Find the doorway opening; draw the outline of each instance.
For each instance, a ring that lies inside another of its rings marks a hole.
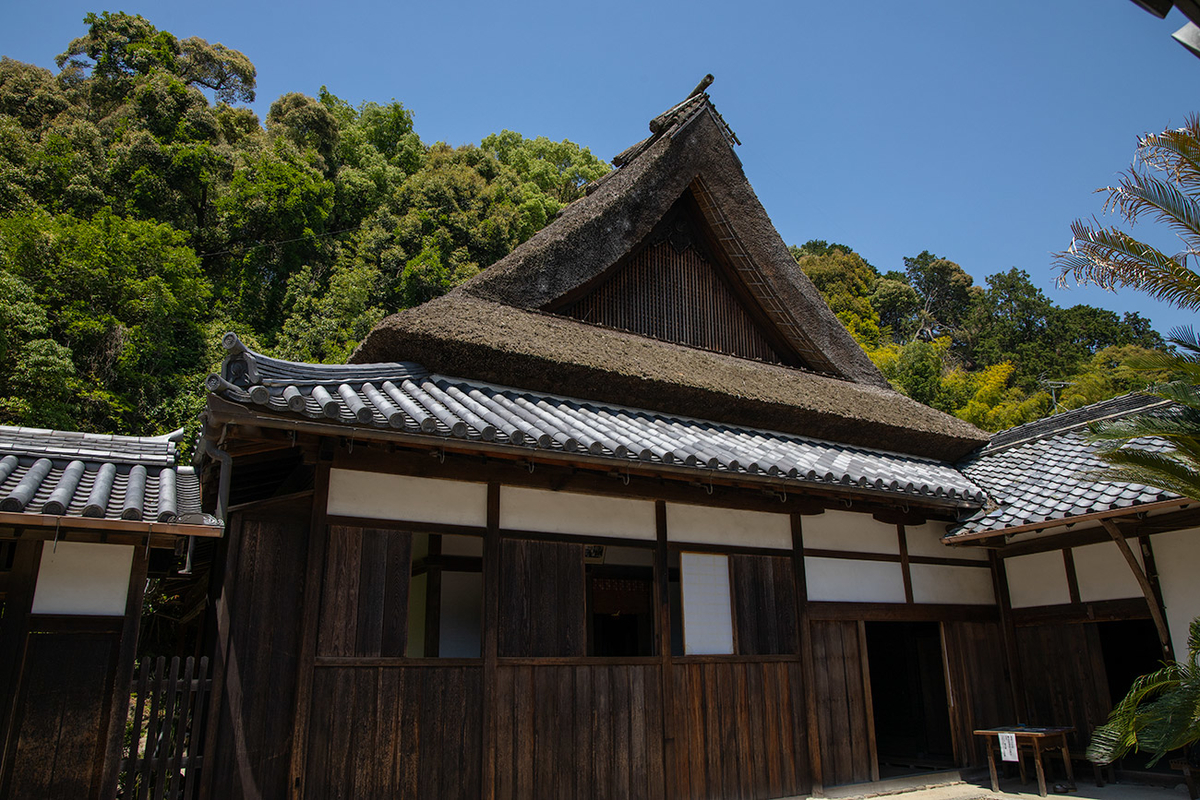
[[[875,738],[881,778],[951,768],[955,765],[949,715],[940,627],[937,622],[867,622],[865,626],[871,686]]]

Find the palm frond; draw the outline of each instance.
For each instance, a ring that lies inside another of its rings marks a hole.
[[[1200,204],[1183,192],[1176,183],[1137,173],[1130,173],[1123,178],[1117,187],[1107,187],[1110,193],[1109,206],[1118,208],[1132,222],[1136,222],[1140,214],[1151,213],[1178,233],[1187,245],[1189,252],[1194,254],[1200,246]]]
[[[1092,283],[1107,289],[1124,286],[1142,290],[1154,297],[1185,308],[1200,309],[1200,275],[1186,265],[1186,255],[1175,257],[1169,256],[1116,228],[1092,227],[1078,219],[1072,224],[1073,240],[1070,249],[1055,256],[1055,263],[1060,273],[1058,283],[1065,286],[1068,274],[1078,283]]]
[[[1138,160],[1149,167],[1171,174],[1175,180],[1185,187],[1196,187],[1192,191],[1200,190],[1200,116],[1193,115],[1186,118],[1184,127],[1144,135],[1139,140]]]
[[[1164,453],[1154,453],[1133,448],[1115,448],[1102,454],[1110,466],[1095,472],[1095,477],[1113,482],[1134,483],[1148,485],[1182,496],[1200,500],[1200,471]]]

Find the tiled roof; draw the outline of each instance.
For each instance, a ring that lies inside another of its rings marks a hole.
[[[958,465],[973,482],[985,489],[993,502],[951,531],[951,536],[1016,527],[1172,499],[1178,496],[1150,486],[1097,480],[1095,476],[1105,465],[1095,454],[1098,445],[1088,440],[1088,423],[1167,407],[1167,402],[1148,395],[1131,394],[1032,422],[996,434],[985,448]],[[1164,442],[1137,439],[1135,446],[1151,449],[1168,449]]]
[[[166,522],[200,522],[201,516],[199,480],[192,468],[176,466],[177,452],[173,434],[157,437],[135,437],[0,426],[0,512]]]
[[[358,429],[389,430],[413,435],[483,441],[516,448],[584,453],[623,462],[647,462],[746,475],[770,476],[801,483],[889,494],[943,499],[954,505],[978,505],[984,500],[981,490],[948,463],[781,433],[581,400],[433,374],[412,363],[371,364],[352,367],[284,362],[248,351],[235,335],[228,334],[224,343],[230,351],[221,374],[208,377],[209,390],[229,400],[286,417],[334,422]]]

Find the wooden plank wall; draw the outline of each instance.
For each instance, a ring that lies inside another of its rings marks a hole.
[[[798,623],[793,561],[791,557],[740,555],[730,555],[730,566],[733,579],[731,589],[738,653],[744,655],[790,654],[798,652]]]
[[[229,594],[227,640],[219,644],[222,690],[213,699],[219,698],[216,729],[208,740],[214,747],[204,760],[212,766],[210,798],[287,797],[299,656],[299,643],[310,516],[308,503],[291,503],[286,508],[279,505],[232,514],[230,548],[236,551],[227,560],[226,589]]]
[[[635,255],[601,286],[563,311],[567,315],[589,322],[641,333],[652,337],[759,360],[777,363],[782,360],[733,292],[711,264],[692,246],[678,253],[670,242],[663,241],[649,246]]]
[[[1069,736],[1073,751],[1082,752],[1090,738],[1092,730],[1106,721],[1112,706],[1098,630],[1096,623],[1025,626],[1016,629],[1018,651],[1023,679],[1025,699],[1031,725],[1074,725],[1075,733]]]
[[[530,657],[556,657],[583,656],[587,654],[583,544],[513,539],[501,541],[499,649],[499,656]]]
[[[976,766],[986,763],[986,753],[983,742],[973,735],[973,730],[1009,724],[1015,719],[1000,626],[998,622],[954,621],[942,623],[942,632],[949,683],[950,719],[955,748],[961,766]]]
[[[70,800],[100,797],[112,694],[121,640],[120,619],[114,631],[91,633],[31,633],[27,641],[21,688],[17,700],[19,735],[15,745],[12,763],[19,766],[9,774],[9,783],[0,794],[13,798],[38,798]]]
[[[318,667],[314,674],[304,797],[325,799],[382,797],[477,798],[481,796],[482,700],[482,667]]]
[[[820,738],[820,750],[824,785],[829,786],[871,780],[874,764],[870,727],[873,712],[867,697],[869,675],[865,674],[865,658],[859,633],[859,623],[851,621],[814,621],[810,623],[814,664]]]
[[[340,526],[331,526],[329,532],[317,648],[317,656],[402,657],[406,654],[411,551],[411,536],[408,532]]]
[[[497,673],[497,751],[494,781],[496,800],[549,797],[564,798],[660,798],[665,796],[661,684],[658,664],[600,664],[592,665],[501,665]]]
[[[722,662],[674,664],[673,671],[675,766],[670,778],[673,798],[771,798],[807,794],[811,787],[801,671],[799,660],[749,662]]]

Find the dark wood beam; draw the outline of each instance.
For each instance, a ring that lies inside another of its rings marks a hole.
[[[1163,609],[1155,593],[1152,585],[1137,560],[1127,542],[1125,535],[1112,520],[1102,520],[1101,523],[1116,544],[1129,566],[1142,590],[1159,637],[1165,660],[1172,660],[1172,651],[1170,637]]]

